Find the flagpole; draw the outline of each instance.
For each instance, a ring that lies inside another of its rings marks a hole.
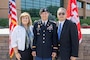
[[[10,34],[11,34],[15,26],[17,25],[17,13],[16,9],[17,11],[16,6],[16,0],[9,0],[9,15],[8,13],[9,17],[9,26]],[[12,60],[13,54],[14,56],[14,51],[12,47],[11,46],[11,35],[9,37],[10,42],[9,40],[9,50],[10,56],[10,60]],[[16,22],[13,22],[14,21]]]

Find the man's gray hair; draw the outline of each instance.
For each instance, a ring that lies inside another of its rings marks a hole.
[[[62,7],[60,7],[57,11],[58,14],[60,10],[65,11],[66,14],[66,9]]]

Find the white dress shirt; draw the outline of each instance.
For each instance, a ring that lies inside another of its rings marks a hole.
[[[45,26],[47,24],[48,20],[44,21],[42,19],[42,23],[45,23]]]
[[[60,24],[61,22],[61,28],[63,28],[63,23],[64,25],[65,20],[63,21],[59,21],[59,23],[58,28]]]

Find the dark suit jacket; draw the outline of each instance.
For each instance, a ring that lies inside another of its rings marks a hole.
[[[57,42],[58,40],[57,40],[57,29],[56,28],[57,28],[55,23],[48,20],[48,21],[47,23],[46,26],[43,25],[40,19],[40,21],[38,21],[34,24],[34,29],[33,29],[33,32],[34,32],[34,41],[33,41],[33,46],[34,46],[33,51],[36,51],[36,53],[38,57],[41,57],[41,58],[51,58],[52,52],[56,52],[56,49],[53,49],[53,47],[57,47]],[[52,47],[52,46],[54,46]],[[44,42],[43,42],[44,41]]]
[[[60,38],[60,41],[57,42],[60,44],[59,51],[60,49],[59,55],[61,59],[62,60],[70,60],[70,56],[72,56],[77,57],[78,55],[78,50],[79,42],[78,37],[78,33],[76,24],[72,22],[69,20],[65,20],[62,30]]]

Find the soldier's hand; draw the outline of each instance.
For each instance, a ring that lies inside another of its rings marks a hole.
[[[21,56],[20,53],[16,53],[15,55],[17,59],[18,60],[20,60]]]
[[[32,56],[36,56],[36,51],[32,51]]]
[[[56,57],[56,53],[54,52],[52,52],[52,58],[55,58]]]

